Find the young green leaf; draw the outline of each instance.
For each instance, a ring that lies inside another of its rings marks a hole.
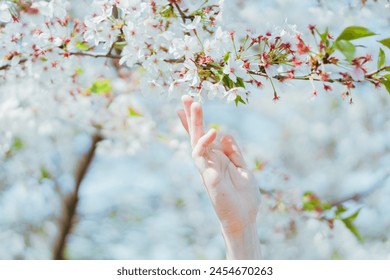
[[[324,32],[325,33],[321,33],[316,29],[317,34],[320,36],[321,40],[325,45],[326,46],[328,47],[329,43],[328,36],[329,33],[328,28],[327,26]]]
[[[386,80],[388,79],[384,80],[381,82],[385,87],[389,94],[390,94],[390,80]]]
[[[84,69],[80,67],[76,68],[75,74],[76,73],[78,75],[80,75],[84,73]]]
[[[112,88],[111,83],[110,85],[110,80],[106,79],[102,79],[94,82],[90,88],[88,90],[90,93],[103,94],[111,92]]]
[[[354,59],[356,48],[352,43],[346,40],[339,40],[334,43],[335,48],[339,50],[340,52],[344,54],[345,58],[350,62]]]
[[[129,107],[128,106],[128,110],[129,116],[134,117],[142,117],[142,114],[134,109],[135,108]]]
[[[162,10],[160,11],[160,15],[165,18],[169,18],[171,17],[176,18],[177,16],[174,11],[174,9],[172,5],[165,5],[167,6],[163,6]]]
[[[24,144],[20,137],[15,137],[13,140],[13,142],[11,148],[12,150],[17,151],[21,150],[24,146]]]
[[[377,65],[378,69],[382,67],[383,66],[384,66],[386,58],[385,56],[385,52],[381,49],[383,48],[380,48],[379,52]]]
[[[237,107],[238,105],[238,103],[246,104],[246,102],[240,97],[242,96],[237,95],[236,100],[235,98],[235,103]]]
[[[332,207],[329,203],[321,201],[314,193],[310,192],[305,192],[302,199],[303,205],[303,210],[308,211],[316,211],[320,212],[331,209]]]
[[[227,62],[228,61],[230,56],[230,52],[229,52],[225,53],[225,54],[223,58],[224,62]]]
[[[387,39],[380,40],[379,42],[388,48],[390,48],[390,38],[385,38]]]
[[[39,180],[41,182],[45,179],[51,179],[52,177],[52,176],[48,170],[44,167],[42,166],[40,171],[41,171],[40,177]]]
[[[363,240],[358,230],[354,224],[353,223],[353,222],[356,218],[358,215],[360,211],[360,208],[359,210],[355,212],[355,213],[348,217],[347,218],[341,219],[344,224],[354,235],[358,240],[358,241],[362,241]]]
[[[21,138],[17,137],[15,137],[9,149],[6,153],[5,156],[8,158],[14,155],[14,152],[16,152],[24,148],[24,143]]]
[[[89,47],[87,44],[80,41],[77,41],[75,45],[76,48],[82,51],[86,51],[90,48]]]
[[[213,128],[217,131],[221,130],[220,129],[220,125],[216,123],[212,123],[208,125],[210,126],[208,127]]]
[[[230,79],[228,75],[224,74],[222,80],[223,84],[229,88],[230,89],[234,87],[234,82]]]
[[[358,26],[350,26],[346,28],[345,28],[336,40],[336,41],[345,40],[350,41],[348,40],[353,40],[374,35],[376,35],[375,33],[371,31],[364,27]]]
[[[241,77],[237,77],[235,85],[237,86],[235,87],[240,87],[245,88],[245,85],[243,79]]]

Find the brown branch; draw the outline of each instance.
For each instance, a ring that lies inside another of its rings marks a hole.
[[[121,57],[120,55],[116,55],[109,53],[102,53],[84,52],[70,52],[70,55],[79,56],[87,56],[97,58],[107,58],[116,59],[120,59]]]
[[[355,194],[341,199],[340,199],[332,201],[330,204],[332,206],[337,206],[349,201],[357,201],[361,200],[364,196],[361,194]]]
[[[287,78],[287,76],[281,75],[279,74],[271,77],[266,74],[266,73],[259,71],[248,71],[249,74],[255,75],[267,78],[272,78],[278,80],[284,80],[288,79],[297,80],[310,80],[310,75],[300,76],[294,76],[291,78]],[[312,80],[315,81],[319,81],[331,83],[339,82],[340,84],[343,80],[341,79],[329,79],[325,81],[324,81],[319,78],[317,78],[313,77]]]
[[[278,80],[284,80],[288,79],[297,80],[310,80],[310,75],[300,76],[295,76],[291,78],[287,78],[286,76],[280,74],[270,77],[265,73],[260,71],[248,71],[249,74],[255,75],[267,78],[272,78]],[[375,71],[365,74],[365,79],[371,82],[379,80],[377,79],[372,77],[375,75],[387,69],[390,69],[390,65],[388,66],[384,66],[380,68]],[[332,83],[341,83],[345,82],[345,80],[341,78],[335,79],[328,79],[325,81],[318,78],[313,77],[312,80],[314,81]],[[358,82],[360,81],[350,80],[353,82]]]
[[[384,186],[385,181],[390,177],[390,173],[387,173],[371,188],[365,191],[358,193],[354,194],[350,196],[335,200],[331,202],[330,201],[331,206],[337,206],[348,201],[359,201],[373,193],[376,190]]]
[[[85,56],[97,58],[101,58],[120,59],[121,57],[122,56],[110,53],[112,51],[111,49],[109,53],[102,53],[86,52],[71,52],[68,54],[75,56]],[[164,59],[165,62],[173,64],[176,63],[182,63],[185,61],[184,56],[183,58],[173,59]],[[12,66],[9,64],[7,64],[0,67],[0,70],[7,70]],[[20,60],[19,64],[23,64],[29,59],[23,59],[21,60]]]
[[[108,53],[81,52],[70,52],[69,55],[80,56],[87,56],[97,58],[104,58],[119,59],[122,57],[119,55],[111,54],[115,44],[115,42],[111,47]],[[255,71],[249,70],[248,72],[249,74],[263,77],[268,78],[272,78],[281,81],[288,79],[295,80],[301,80],[305,81],[310,80],[310,75],[298,76],[294,76],[291,78],[279,74],[272,77],[269,77],[265,72],[261,71]],[[372,77],[377,74],[388,69],[390,69],[390,65],[386,65],[372,72],[365,74],[365,80],[370,81],[368,82],[374,83],[380,81],[380,79]],[[313,77],[312,80],[314,81],[332,83],[342,83],[346,81],[342,78],[334,79],[329,79],[324,81],[319,78]],[[183,58],[176,59],[164,59],[165,62],[174,64],[175,63],[182,63],[186,60]],[[6,70],[10,68],[9,64],[3,66],[1,65],[0,70]],[[20,64],[26,63],[27,59],[22,59],[19,63]],[[353,82],[358,82],[360,81],[350,80]],[[175,2],[175,6],[177,5]]]
[[[4,65],[0,67],[0,71],[3,70],[7,70],[12,66],[9,64],[5,64],[7,65]],[[21,59],[19,62],[19,64],[23,64],[28,60],[26,59]]]
[[[370,73],[365,74],[366,79],[367,78],[370,78],[375,75],[387,69],[390,69],[390,65],[386,65],[388,66],[384,66],[378,69],[377,70]]]
[[[190,19],[192,18],[188,16],[184,14],[184,13],[181,9],[179,5],[175,2],[174,5],[175,7],[178,11],[182,19],[183,23],[185,23],[186,19]]]
[[[74,220],[79,199],[79,192],[80,186],[83,181],[94,158],[97,145],[103,139],[101,135],[96,133],[93,137],[91,146],[89,150],[85,155],[80,161],[77,169],[75,173],[75,186],[72,192],[66,196],[63,202],[63,208],[62,215],[59,220],[58,231],[58,235],[55,241],[53,251],[53,259],[57,260],[61,260],[65,258],[64,251],[67,243],[67,239],[71,231]]]

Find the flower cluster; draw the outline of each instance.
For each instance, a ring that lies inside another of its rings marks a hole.
[[[367,65],[372,59],[372,55],[368,54],[361,56],[356,55],[356,46],[353,41],[361,38],[376,35],[365,27],[349,26],[336,38],[327,30],[321,32],[313,25],[308,26],[313,37],[314,45],[291,25],[278,31],[259,34],[249,31],[245,34],[237,34],[224,29],[219,22],[221,14],[220,3],[190,1],[186,3],[179,1],[94,1],[92,13],[81,20],[66,14],[67,2],[53,0],[49,2],[41,1],[35,2],[31,5],[22,2],[12,6],[9,1],[2,3],[2,21],[9,23],[2,29],[2,49],[3,57],[0,66],[3,70],[29,62],[40,64],[43,71],[58,67],[71,56],[86,56],[111,58],[117,61],[116,66],[120,68],[124,65],[131,68],[141,67],[145,71],[141,79],[141,88],[146,92],[167,93],[171,96],[180,95],[189,89],[190,93],[200,99],[217,96],[231,101],[246,103],[251,84],[257,87],[269,82],[274,90],[274,100],[280,99],[273,81],[304,80],[313,83],[313,96],[318,94],[313,82],[320,81],[325,92],[332,90],[331,83],[339,83],[345,86],[344,96],[348,96],[352,102],[351,91],[356,84],[367,81],[377,87],[381,85],[390,89],[389,68],[386,64],[385,51],[381,48],[378,57],[376,67],[370,70]],[[29,18],[41,17],[40,24],[31,24]],[[379,40],[387,49],[390,45],[390,38]],[[19,16],[6,12],[19,9]]]

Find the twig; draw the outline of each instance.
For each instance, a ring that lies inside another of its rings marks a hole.
[[[58,235],[55,241],[53,251],[53,259],[57,260],[61,260],[65,258],[64,251],[67,243],[67,239],[72,229],[72,224],[73,224],[79,199],[79,192],[80,186],[85,177],[94,157],[97,145],[103,139],[101,135],[97,134],[93,136],[91,147],[84,157],[80,160],[75,176],[75,186],[73,190],[70,194],[66,196],[63,202],[63,210],[62,215],[59,220],[58,231]]]
[[[113,47],[115,43],[110,49],[108,53],[83,52],[70,52],[69,55],[80,56],[87,56],[97,58],[104,58],[119,59],[122,57],[119,55],[112,54]],[[372,77],[379,73],[386,70],[386,69],[390,69],[390,65],[386,65],[372,72],[365,74],[365,80],[371,82],[371,83],[380,82],[380,79]],[[295,80],[310,80],[310,75],[298,76],[294,76],[291,78],[279,74],[272,77],[273,79],[280,80],[284,80],[288,79]],[[312,77],[313,82],[314,81],[332,83],[342,83],[346,80],[341,78],[335,79],[328,79],[324,81],[319,78]],[[249,70],[248,73],[252,75],[261,76],[261,77],[270,78],[267,74],[261,71],[255,71]],[[174,64],[175,63],[182,63],[186,60],[183,58],[176,59],[164,59],[165,62]],[[8,64],[0,67],[0,70],[6,70],[12,67]],[[22,59],[19,63],[20,64],[26,63],[27,59]],[[353,82],[358,82],[360,81],[350,80]],[[175,6],[177,5],[175,2]]]
[[[368,78],[369,78],[387,69],[390,69],[390,65],[386,65],[388,66],[384,66],[378,69],[377,70],[370,73],[365,74],[365,77]]]
[[[346,197],[330,202],[331,205],[333,206],[337,206],[348,201],[358,201],[368,196],[374,192],[376,190],[384,186],[385,181],[390,177],[390,173],[387,173],[371,188],[368,190],[358,193],[354,194],[350,196]]]
[[[0,71],[2,70],[6,70],[10,68],[12,66],[9,64],[5,64],[7,65],[4,65],[0,67]],[[28,60],[26,59],[21,59],[19,62],[19,64],[23,64]]]
[[[121,57],[120,55],[116,55],[109,53],[103,53],[85,52],[70,52],[70,55],[79,56],[88,56],[96,58],[105,58],[120,59]]]
[[[183,11],[181,9],[179,5],[175,2],[174,5],[175,7],[178,11],[182,19],[183,23],[185,23],[186,19],[193,19],[193,17],[185,15]]]

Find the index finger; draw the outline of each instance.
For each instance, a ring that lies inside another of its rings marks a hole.
[[[200,103],[196,102],[193,102],[191,106],[191,112],[190,131],[192,147],[196,147],[195,146],[199,140],[204,134],[203,125],[203,112]]]

